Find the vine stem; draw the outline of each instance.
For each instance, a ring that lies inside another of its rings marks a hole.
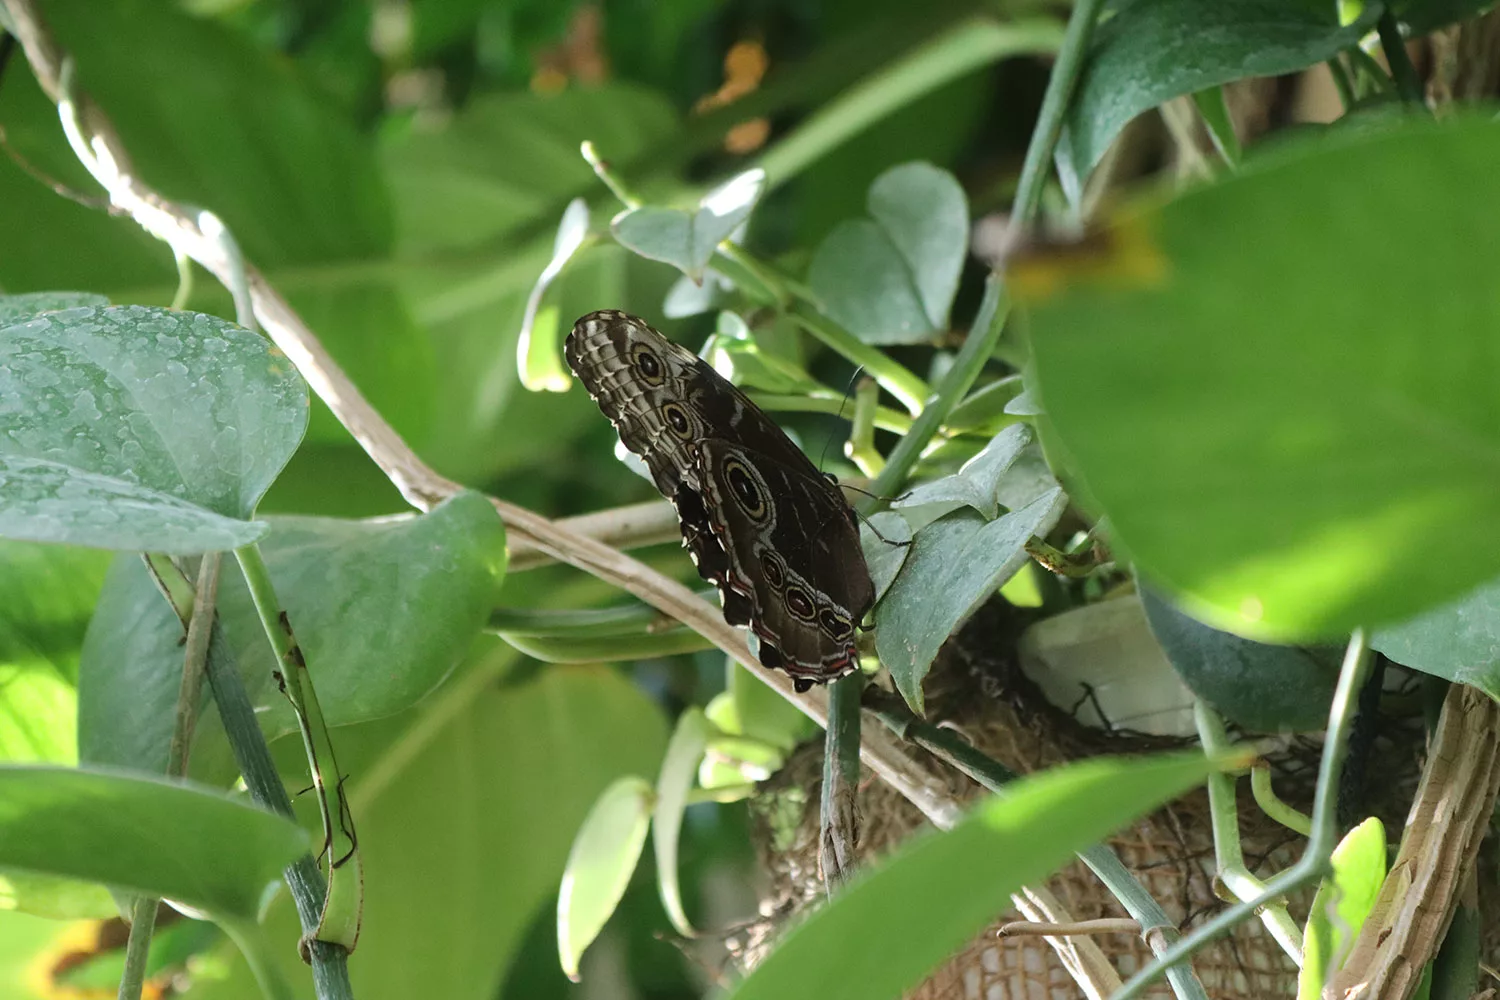
[[[1358,695],[1370,666],[1371,655],[1364,629],[1357,629],[1352,635],[1345,654],[1330,711],[1313,806],[1313,826],[1303,855],[1295,865],[1268,881],[1263,893],[1230,906],[1160,953],[1158,957],[1133,976],[1110,1000],[1130,1000],[1141,995],[1150,983],[1165,970],[1189,958],[1195,951],[1222,935],[1266,905],[1307,884],[1326,876],[1331,869],[1329,860],[1339,834],[1337,816],[1337,793]]]
[[[1412,63],[1395,16],[1388,6],[1381,14],[1377,22],[1377,32],[1398,93],[1404,102],[1420,105],[1424,103],[1421,82]]]
[[[220,561],[218,554],[208,554],[201,558],[197,585],[188,618],[183,667],[174,714],[174,725],[169,745],[166,776],[179,780],[186,775],[188,755],[200,702],[212,622],[215,614]],[[154,896],[137,896],[132,903],[129,935],[127,940],[124,969],[118,991],[119,1000],[139,1000],[143,990],[150,947],[161,899]]]
[[[328,891],[313,938],[338,945],[352,952],[360,932],[363,884],[358,843],[331,737],[308,668],[288,616],[275,593],[271,576],[255,543],[234,550],[258,616],[279,664],[275,677],[296,715],[320,811],[323,830],[323,847],[328,859]],[[325,768],[333,774],[331,786]]]
[[[765,170],[771,186],[785,182],[830,151],[884,116],[948,82],[1012,55],[1052,53],[1060,43],[1057,23],[1050,19],[1031,19],[1006,23],[991,17],[978,17],[955,27],[851,87],[808,118],[806,122],[764,154],[756,164]]]
[[[1207,783],[1216,862],[1219,881],[1237,900],[1256,897],[1265,891],[1265,883],[1250,872],[1245,863],[1240,837],[1236,779],[1232,774],[1220,772],[1209,776]],[[1293,961],[1300,967],[1303,959],[1303,941],[1301,932],[1291,918],[1284,903],[1280,901],[1263,907],[1259,915],[1267,930]],[[1209,754],[1220,754],[1229,747],[1229,739],[1221,718],[1205,703],[1199,700],[1194,703],[1194,717],[1202,746]]]
[[[1046,89],[1036,125],[1026,153],[1011,215],[1013,225],[1026,225],[1033,221],[1040,207],[1041,199],[1053,154],[1080,75],[1094,27],[1104,0],[1078,0],[1074,7]]]

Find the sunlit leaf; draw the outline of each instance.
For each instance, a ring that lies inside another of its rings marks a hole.
[[[577,981],[580,957],[611,916],[624,893],[637,864],[650,824],[654,792],[647,780],[633,776],[620,777],[600,795],[574,839],[559,893],[557,915],[558,952],[564,974]]]

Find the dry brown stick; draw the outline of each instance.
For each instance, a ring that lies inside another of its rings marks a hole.
[[[18,37],[41,87],[57,104],[75,153],[108,193],[111,203],[182,255],[195,260],[231,289],[243,277],[260,325],[407,500],[417,509],[427,511],[463,488],[427,466],[363,396],[297,314],[258,271],[242,260],[232,259],[224,241],[204,228],[217,229],[217,220],[162,197],[135,175],[128,153],[108,117],[81,92],[67,86],[68,64],[31,0],[0,0],[13,20]],[[822,689],[797,694],[788,675],[765,669],[750,653],[742,633],[725,622],[718,611],[685,587],[586,534],[575,532],[528,509],[490,498],[509,530],[534,551],[574,566],[627,591],[703,635],[821,725],[827,725],[827,697]],[[928,774],[908,746],[871,718],[862,721],[861,760],[941,829],[952,828],[964,810],[945,785]],[[1106,996],[1120,981],[1097,946],[1086,939],[1075,942],[1053,939],[1057,952],[1088,996]],[[1033,899],[1025,914],[1035,920],[1070,922],[1072,918],[1045,890],[1025,890]]]
[[[1500,781],[1500,705],[1477,688],[1455,683],[1448,691],[1406,827],[1407,836],[1343,967],[1331,978],[1322,995],[1331,1000],[1405,1000],[1417,986],[1423,969],[1438,952],[1488,826]]]
[[[681,534],[677,515],[670,503],[662,499],[608,509],[574,517],[559,519],[555,523],[572,534],[587,536],[615,548],[626,549],[672,541],[681,541]],[[538,548],[528,537],[520,536],[509,541],[509,572],[519,572],[554,562],[549,556]]]

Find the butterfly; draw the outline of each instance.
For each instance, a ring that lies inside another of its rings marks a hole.
[[[718,588],[726,622],[750,630],[762,665],[787,671],[799,692],[854,671],[859,666],[854,634],[874,602],[875,592],[860,544],[857,517],[837,485],[822,473],[762,410],[700,357],[670,341],[638,317],[604,309],[581,317],[565,340],[566,361],[616,429],[624,446],[643,460],[657,488],[676,507],[684,542],[702,577]]]

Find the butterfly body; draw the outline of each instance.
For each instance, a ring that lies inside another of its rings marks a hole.
[[[842,493],[759,408],[701,358],[671,342],[640,319],[609,309],[579,318],[564,344],[568,363],[615,426],[625,447],[643,459],[655,484],[677,509],[684,541],[701,575],[719,589],[726,620],[755,634],[762,664],[788,671],[799,690],[852,672],[859,664],[853,634],[874,601],[874,591],[859,543],[858,522]]]

